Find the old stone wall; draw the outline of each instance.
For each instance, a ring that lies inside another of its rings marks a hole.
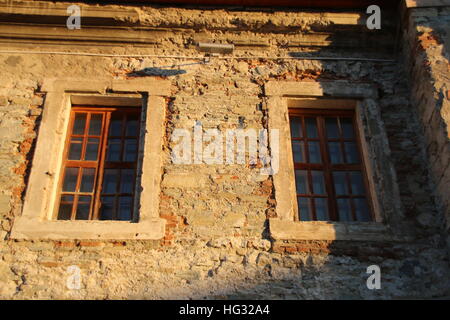
[[[431,196],[434,189],[426,154],[428,141],[421,136],[421,116],[412,106],[405,68],[402,63],[385,54],[393,48],[382,47],[375,51],[369,40],[351,42],[345,46],[332,46],[343,39],[332,30],[349,29],[356,38],[362,28],[350,13],[341,26],[338,20],[320,12],[260,10],[243,12],[227,9],[127,8],[139,14],[121,20],[155,28],[158,43],[140,46],[126,45],[84,45],[75,41],[49,42],[3,41],[0,56],[0,297],[10,299],[79,298],[108,299],[227,298],[310,299],[325,298],[377,298],[438,297],[448,294],[450,271],[439,223],[440,212]],[[400,197],[396,202],[414,239],[407,242],[371,241],[273,241],[268,233],[267,218],[277,216],[272,178],[260,175],[258,168],[242,165],[175,165],[170,161],[171,134],[175,128],[192,128],[195,121],[200,121],[204,128],[267,128],[264,85],[269,80],[316,81],[338,80],[344,83],[369,83],[377,86],[379,93],[377,101],[386,130],[391,159],[394,164]],[[139,77],[163,77],[172,80],[173,92],[168,99],[160,214],[168,222],[165,237],[160,241],[97,241],[78,239],[71,241],[14,240],[9,237],[15,218],[20,216],[45,96],[39,89],[46,78],[67,77],[94,79],[98,77],[127,78],[146,68],[147,73],[137,73]],[[98,53],[199,56],[191,44],[203,39],[240,43],[233,55],[247,58],[235,59],[211,58],[210,63],[198,63],[194,60],[154,57],[99,56],[23,53],[28,50]],[[368,290],[366,267],[378,264],[382,272],[382,289]],[[70,265],[81,268],[82,286],[81,290],[69,290],[66,285]],[[292,51],[334,58],[329,60],[283,59]],[[294,43],[305,34],[321,44],[317,46]],[[338,60],[344,57],[388,58],[384,60]],[[138,37],[138,32],[129,29],[129,38]],[[331,33],[325,42],[321,36],[324,30]],[[6,49],[22,53],[5,53]]]
[[[426,149],[429,159],[430,173],[434,184],[432,190],[437,200],[438,208],[445,215],[441,217],[447,220],[439,222],[447,225],[447,235],[450,229],[450,204],[448,194],[450,187],[450,135],[449,131],[450,119],[450,96],[449,92],[450,74],[450,33],[449,29],[450,7],[411,8],[405,17],[404,30],[404,53],[407,60],[407,67],[411,75],[410,80],[414,110],[418,114],[424,134]]]

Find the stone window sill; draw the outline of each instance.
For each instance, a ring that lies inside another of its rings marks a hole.
[[[269,219],[269,227],[271,237],[276,240],[340,240],[363,241],[407,241],[411,238],[406,235],[394,234],[390,228],[379,222],[351,222],[347,223],[341,222],[332,222],[314,221],[306,222],[283,220],[277,218]]]
[[[112,240],[131,240],[136,239],[157,240],[163,238],[165,230],[165,220],[158,218],[137,223],[133,223],[125,221],[37,221],[23,217],[19,217],[15,223],[11,238],[16,239],[32,240],[36,239],[43,240],[69,240],[73,239],[84,240],[93,240],[97,239]]]

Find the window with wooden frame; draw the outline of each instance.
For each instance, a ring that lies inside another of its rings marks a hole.
[[[68,133],[65,145],[63,169],[60,181],[59,192],[56,211],[58,220],[114,220],[129,221],[133,220],[135,191],[140,125],[140,107],[94,107],[74,106],[71,110]]]
[[[297,200],[299,215],[295,220],[304,221],[373,221],[373,210],[369,193],[367,176],[361,150],[361,145],[356,123],[354,110],[341,110],[309,109],[291,108],[289,112]]]

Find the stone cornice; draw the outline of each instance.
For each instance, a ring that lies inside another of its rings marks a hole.
[[[100,5],[79,4],[81,8],[81,29],[70,30],[65,26],[68,17],[67,8],[71,3],[51,2],[42,1],[0,0],[0,42],[39,43],[43,44],[79,42],[85,44],[99,44],[103,45],[130,44],[144,46],[157,46],[174,33],[184,33],[191,37],[185,40],[188,46],[199,41],[208,42],[216,31],[222,34],[220,41],[232,43],[238,48],[267,48],[271,46],[282,46],[287,48],[310,47],[372,48],[383,42],[387,47],[391,46],[394,26],[384,25],[382,30],[376,32],[367,29],[365,24],[366,14],[362,12],[296,12],[295,10],[278,14],[263,11],[257,13],[246,11],[227,11],[223,8],[216,11],[198,9],[164,8],[136,6]],[[270,42],[269,37],[278,33],[283,35],[278,42]],[[388,23],[395,23],[395,19],[387,19]],[[255,32],[259,37],[254,37]]]

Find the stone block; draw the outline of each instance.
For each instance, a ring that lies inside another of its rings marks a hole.
[[[190,212],[186,218],[187,218],[188,224],[194,226],[194,227],[199,226],[212,226],[216,223],[216,219],[213,213],[208,211],[198,211],[200,212],[192,211],[194,212]]]
[[[243,214],[233,213],[230,213],[226,214],[221,222],[227,226],[230,227],[235,227],[239,228],[244,226],[246,219],[244,215]]]
[[[8,100],[7,97],[3,96],[0,96],[0,106],[6,106],[8,104]]]
[[[0,212],[2,213],[6,213],[10,211],[10,198],[12,198],[8,195],[0,195]]]
[[[204,188],[207,184],[208,179],[197,174],[193,173],[187,174],[168,174],[164,175],[163,181],[162,183],[163,187],[184,188]]]

